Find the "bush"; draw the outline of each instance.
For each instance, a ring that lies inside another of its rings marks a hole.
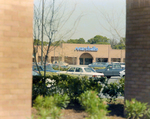
[[[61,74],[59,75],[55,73],[47,72],[46,75],[46,77],[41,76],[39,77],[34,77],[33,80],[33,92],[32,97],[33,101],[38,95],[43,95],[43,96],[47,95],[48,96],[53,95],[57,93],[63,94],[66,93],[72,99],[70,100],[75,100],[83,93],[88,90],[93,90],[97,92],[98,93],[103,93],[103,95],[108,96],[109,96],[111,100],[116,98],[121,95],[124,95],[124,78],[123,78],[118,82],[120,83],[114,83],[108,84],[108,79],[104,77],[98,78],[89,78],[85,76],[84,77],[74,76],[66,74]],[[50,82],[46,82],[45,84],[41,81],[45,78],[51,79]],[[46,86],[50,85],[49,86],[49,87]]]
[[[108,113],[107,109],[107,105],[102,102],[95,91],[84,91],[86,92],[82,93],[80,97],[78,98],[80,103],[88,114],[89,114],[89,119],[105,119],[106,117],[107,111]]]
[[[142,103],[138,101],[135,99],[131,99],[131,101],[127,100],[125,102],[125,107],[126,115],[128,119],[139,119],[145,116],[147,117],[144,117],[149,119],[150,117],[150,110],[147,104],[148,103]]]
[[[108,84],[109,83],[105,83],[105,85],[102,92],[104,95],[110,97],[110,101],[114,100],[119,96],[121,95],[122,97],[124,94],[124,80],[125,82],[124,78],[123,78],[119,80],[119,83],[116,82]]]
[[[34,107],[37,109],[39,117],[41,118],[39,119],[46,119],[46,117],[51,117],[51,119],[59,119],[61,115],[61,108],[66,108],[68,104],[70,101],[69,97],[65,94],[64,95],[56,94],[53,96],[45,96],[47,97],[39,96],[37,97],[34,102]]]
[[[91,78],[92,79],[87,79],[89,78],[85,76],[85,77],[72,76],[70,75],[61,74],[59,75],[54,75],[50,78],[54,80],[55,80],[55,84],[54,84],[55,86],[53,87],[57,87],[57,93],[59,90],[59,93],[65,93],[69,95],[67,96],[69,96],[71,100],[76,100],[77,98],[78,97],[83,93],[88,90],[94,90],[98,92],[100,92],[102,88],[102,85],[95,80]]]

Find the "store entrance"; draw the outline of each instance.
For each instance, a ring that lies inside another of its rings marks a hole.
[[[93,59],[92,55],[88,53],[83,53],[80,57],[80,65],[88,65],[92,63]]]
[[[87,65],[91,64],[93,59],[91,58],[85,58],[85,65]]]

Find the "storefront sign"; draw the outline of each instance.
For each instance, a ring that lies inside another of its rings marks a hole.
[[[86,47],[78,47],[80,48],[76,47],[75,50],[80,51],[93,51],[97,52],[98,50],[99,49],[94,46],[91,48],[88,46],[89,47],[84,48]]]

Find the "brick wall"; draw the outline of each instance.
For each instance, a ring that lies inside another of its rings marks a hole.
[[[128,99],[135,98],[140,101],[145,102],[149,102],[150,105],[150,0],[127,0],[127,15],[126,34],[126,70],[125,89],[125,98]]]
[[[32,33],[33,11],[33,0],[0,0],[0,119],[26,119],[31,116],[31,103],[32,71],[32,38]]]

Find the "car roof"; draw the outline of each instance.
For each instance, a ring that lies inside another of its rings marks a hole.
[[[87,66],[69,66],[72,67],[77,67],[86,68],[90,68]]]

